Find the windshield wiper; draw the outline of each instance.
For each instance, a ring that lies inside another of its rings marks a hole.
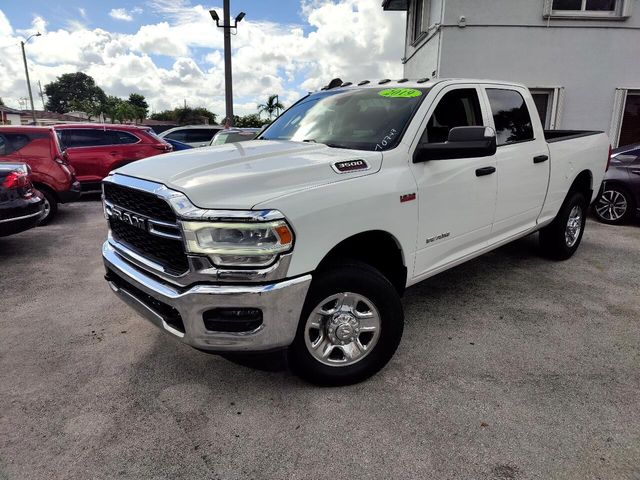
[[[349,148],[342,145],[338,144],[322,142],[318,142],[314,139],[306,139],[302,141],[304,142],[311,143],[320,143],[329,147],[334,148],[343,148],[341,149]]]

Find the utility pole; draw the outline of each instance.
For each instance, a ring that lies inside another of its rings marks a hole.
[[[233,117],[234,119],[233,108],[232,75],[231,52],[231,29],[237,30],[237,24],[247,15],[241,11],[235,18],[233,26],[230,22],[230,0],[223,0],[223,26],[219,22],[219,16],[215,10],[210,10],[210,15],[215,22],[217,27],[223,28],[224,38],[225,81],[225,95],[226,117],[225,126],[233,127]]]
[[[39,92],[39,96],[40,96],[44,112],[46,110],[45,105],[44,96],[40,80],[38,80]]]
[[[35,34],[28,37],[26,41],[20,41],[21,44],[23,60],[24,65],[27,84],[31,108],[32,118],[33,124],[36,125],[36,118],[34,105],[32,92],[29,75],[26,57],[25,50],[25,45],[29,40],[35,36],[40,36],[41,34],[39,32]]]

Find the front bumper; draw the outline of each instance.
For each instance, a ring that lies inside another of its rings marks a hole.
[[[182,289],[161,282],[137,269],[121,257],[108,241],[103,246],[103,258],[107,273],[107,280],[114,293],[140,314],[157,326],[187,344],[199,349],[224,352],[236,351],[243,352],[272,350],[290,345],[295,336],[302,308],[311,280],[311,275],[304,276],[263,285],[230,285],[198,284],[188,288]],[[253,308],[262,310],[262,324],[256,329],[246,332],[218,332],[207,330],[203,318],[204,313],[215,308]],[[174,320],[177,315],[180,319],[180,325]],[[166,312],[173,312],[170,319]]]

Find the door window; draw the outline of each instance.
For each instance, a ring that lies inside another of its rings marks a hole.
[[[171,140],[179,141],[182,142],[186,142],[186,132],[183,130],[178,131],[172,132],[164,136],[164,138]]]
[[[112,142],[109,137],[109,132],[104,130],[82,129],[70,129],[68,130],[63,130],[62,140],[65,148],[99,146],[110,145]]]
[[[448,92],[443,96],[429,120],[420,141],[422,143],[441,143],[447,141],[449,132],[453,127],[470,126],[482,126],[483,122],[480,105],[476,89],[457,89]]]
[[[190,129],[186,131],[186,138],[185,142],[190,143],[209,143],[217,131],[213,129]]]
[[[29,136],[25,134],[17,133],[4,133],[0,135],[0,155],[9,155],[17,152],[29,144],[31,140]]]
[[[521,94],[514,90],[502,89],[486,89],[487,94],[491,108],[497,137],[497,146],[531,140],[534,138],[532,122],[525,101]]]

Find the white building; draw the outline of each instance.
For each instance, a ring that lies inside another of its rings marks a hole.
[[[635,0],[383,0],[383,9],[407,11],[404,65],[404,76],[408,78],[463,77],[498,79],[523,83],[531,88],[545,127],[559,129],[600,129],[608,133],[614,146],[640,142],[640,9],[634,14]]]

